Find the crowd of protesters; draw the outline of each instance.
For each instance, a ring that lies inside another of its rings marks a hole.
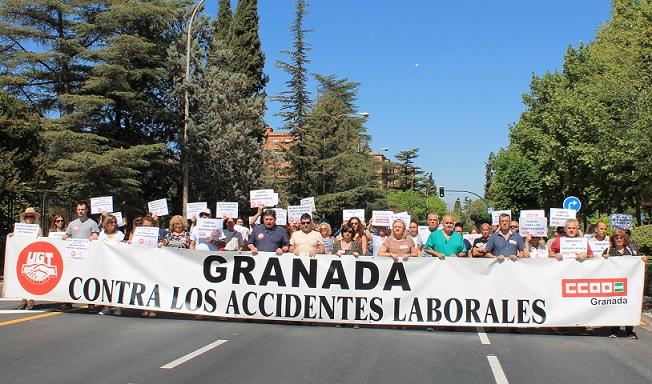
[[[585,237],[581,235],[578,220],[568,219],[563,227],[557,227],[550,238],[519,234],[519,222],[502,213],[498,218],[498,225],[492,226],[487,223],[471,230],[472,240],[466,239],[462,224],[456,223],[452,215],[444,215],[441,219],[437,213],[428,214],[426,234],[420,233],[418,223],[414,221],[407,223],[400,219],[393,220],[390,227],[367,225],[363,218],[353,217],[343,222],[335,233],[329,223],[314,221],[310,214],[304,213],[298,221],[283,226],[276,223],[276,211],[260,207],[246,225],[243,218],[223,217],[223,228],[209,231],[201,230],[197,225],[197,216],[187,219],[177,214],[170,218],[168,228],[159,228],[158,247],[221,251],[249,251],[253,256],[260,252],[289,253],[314,257],[319,254],[390,257],[397,261],[407,261],[413,257],[433,257],[443,260],[450,257],[493,258],[501,262],[508,260],[515,262],[521,258],[553,258],[559,260],[570,257],[579,261],[600,256],[605,258],[637,255],[637,246],[630,239],[629,230],[616,229],[607,237],[607,223],[599,221],[591,225],[594,234]],[[66,225],[64,217],[58,214],[53,217],[49,237],[78,238],[101,241],[132,243],[137,227],[159,227],[159,218],[152,212],[133,219],[130,226],[118,222],[113,213],[101,212],[97,222],[88,216],[90,204],[80,200],[74,207],[77,218]],[[560,240],[565,237],[586,239],[586,251],[575,253],[564,252]],[[35,224],[40,223],[40,214],[33,208],[29,207],[20,213],[20,223]],[[598,255],[594,254],[588,238],[609,244]],[[121,315],[121,308],[107,306],[97,313]],[[19,309],[34,309],[34,299],[22,299]],[[211,210],[205,208],[199,212],[199,219],[211,218]],[[633,339],[638,338],[631,327],[625,327],[626,336]],[[619,327],[611,327],[610,337],[617,337]],[[156,317],[156,312],[146,311],[141,314],[146,317]],[[72,304],[66,303],[59,309],[69,309]],[[95,308],[89,304],[89,312],[95,312]],[[38,236],[44,236],[39,226]],[[128,234],[121,232],[129,227]]]

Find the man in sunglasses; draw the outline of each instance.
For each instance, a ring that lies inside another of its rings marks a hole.
[[[321,234],[313,230],[313,223],[310,214],[304,213],[300,219],[300,230],[293,232],[290,241],[290,251],[296,255],[307,255],[311,257],[315,256],[317,253],[321,254],[325,253],[323,238]]]

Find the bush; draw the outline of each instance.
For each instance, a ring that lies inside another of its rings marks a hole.
[[[634,227],[631,231],[632,235],[630,240],[635,243],[638,247],[638,253],[642,255],[652,255],[652,225],[642,225],[644,226]]]

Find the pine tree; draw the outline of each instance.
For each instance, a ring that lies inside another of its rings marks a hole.
[[[292,132],[295,138],[295,144],[284,153],[279,155],[288,160],[290,165],[286,182],[289,201],[293,202],[310,194],[304,187],[308,181],[308,172],[310,168],[312,159],[308,157],[308,151],[303,140],[306,128],[306,117],[309,113],[311,101],[306,87],[307,79],[307,66],[310,62],[307,54],[310,50],[310,45],[305,42],[305,35],[311,31],[303,28],[303,23],[307,6],[304,0],[297,0],[295,4],[295,19],[290,29],[294,38],[292,51],[281,51],[289,57],[289,61],[277,61],[276,65],[290,75],[290,79],[286,83],[287,89],[273,99],[281,103],[281,111],[277,114],[282,117],[284,122],[284,128]]]
[[[417,181],[419,176],[422,172],[420,168],[414,165],[414,161],[418,156],[418,148],[402,151],[396,154],[395,156],[399,163],[401,168],[400,187],[401,190],[416,190],[418,186]]]
[[[257,0],[239,0],[237,6],[232,22],[229,37],[228,46],[232,51],[233,58],[229,65],[231,65],[231,71],[245,74],[247,81],[247,95],[253,95],[263,93],[264,88],[268,81],[268,77],[263,72],[265,57],[262,50],[258,32],[259,28],[259,24]],[[262,136],[262,126],[259,136]]]
[[[232,14],[230,0],[219,0],[217,15],[214,22],[213,26],[213,30],[214,38],[218,40],[227,41],[232,21]]]

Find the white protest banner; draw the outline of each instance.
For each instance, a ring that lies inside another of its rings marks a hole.
[[[80,259],[84,259],[88,257],[90,240],[88,239],[74,238],[70,238],[65,241],[64,253],[64,257],[71,258]]]
[[[38,224],[16,223],[14,225],[14,233],[13,231],[14,236],[22,236],[35,238],[38,237],[38,232],[40,227]]]
[[[423,245],[425,245],[431,233],[429,229],[429,226],[418,226],[418,233]]]
[[[561,227],[565,226],[565,222],[569,219],[576,219],[576,211],[569,209],[550,208],[550,214],[549,218],[550,222],[549,227]]]
[[[164,216],[169,214],[168,208],[167,201],[165,198],[157,200],[148,202],[148,208],[149,212],[155,214],[160,217],[160,216]]]
[[[511,219],[511,210],[495,210],[493,211],[492,212],[492,225],[499,225],[499,218],[501,214],[506,214],[510,216],[510,221]]]
[[[397,214],[393,214],[390,219],[390,226],[393,225],[394,221],[399,219],[402,220],[405,225],[406,229],[408,228],[411,221],[411,216],[406,212],[402,212]]]
[[[90,214],[98,214],[104,212],[113,212],[113,196],[106,196],[104,197],[97,197],[91,198],[90,204],[91,208]]]
[[[303,206],[307,205],[311,207],[312,212],[316,211],[315,198],[313,197],[309,197],[300,200],[300,205]]]
[[[548,228],[547,224],[547,220],[545,216],[541,216],[527,217],[521,216],[519,219],[519,233],[521,236],[525,236],[529,235],[533,237],[546,237]]]
[[[201,231],[210,232],[216,231],[216,230],[221,232],[223,228],[223,219],[200,218],[197,221],[197,230]]]
[[[125,226],[124,219],[121,212],[112,212],[111,215],[113,215],[116,219],[117,225],[118,227],[122,227]]]
[[[520,213],[520,218],[526,218],[541,217],[545,217],[545,211],[543,210],[522,210]]]
[[[216,202],[216,212],[215,217],[220,218],[226,217],[233,218],[239,218],[238,202]]]
[[[250,208],[256,208],[261,204],[266,207],[272,207],[278,204],[278,194],[275,193],[273,189],[265,189],[261,190],[250,190]]]
[[[134,309],[247,319],[383,325],[451,326],[462,327],[553,327],[638,325],[640,321],[644,283],[644,261],[639,257],[594,258],[581,262],[570,260],[562,262],[547,258],[521,259],[516,263],[498,263],[490,259],[448,258],[444,263],[434,258],[410,258],[407,262],[396,263],[389,257],[364,257],[321,255],[313,258],[262,252],[255,256],[235,253],[163,248],[147,248],[94,241],[90,242],[88,258],[82,259],[62,258],[64,242],[11,237],[7,242],[4,276],[4,295],[8,297],[37,297],[39,301],[46,301],[117,306]]]
[[[576,237],[572,238],[568,237],[560,237],[560,253],[566,257],[567,256],[575,255],[580,254],[586,254],[588,249],[588,242],[586,238],[580,237]]]
[[[159,228],[155,227],[136,227],[134,230],[134,235],[132,239],[132,244],[136,245],[151,246],[157,246],[159,239]]]
[[[48,234],[48,238],[53,239],[61,240],[66,234],[65,231],[63,232],[50,231]]]
[[[391,218],[394,213],[393,211],[372,211],[371,224],[375,226],[384,227],[390,227],[391,225]]]
[[[276,224],[279,225],[284,226],[288,224],[288,212],[286,209],[280,208],[273,208],[273,209],[276,213]]]
[[[351,218],[353,217],[357,217],[359,219],[363,222],[365,221],[365,213],[364,209],[347,209],[343,210],[343,221],[347,221]]]
[[[297,206],[287,206],[287,221],[291,223],[299,223],[301,216],[305,213],[309,214],[312,218],[312,208],[308,205],[301,205]]]
[[[463,234],[463,239],[467,240],[472,246],[474,242],[477,239],[482,237],[482,234],[465,234],[464,236]],[[469,251],[469,249],[466,250]]]
[[[593,239],[589,239],[589,246],[594,256],[601,256],[604,250],[608,248],[610,246],[610,242],[607,240],[603,240],[601,241]]]
[[[611,229],[620,229],[627,230],[632,228],[632,224],[633,220],[632,215],[626,214],[611,214],[610,219]]]
[[[192,203],[187,203],[186,210],[186,219],[192,219],[194,215],[195,218],[199,218],[199,213],[206,209],[207,209],[207,202],[190,202]]]

